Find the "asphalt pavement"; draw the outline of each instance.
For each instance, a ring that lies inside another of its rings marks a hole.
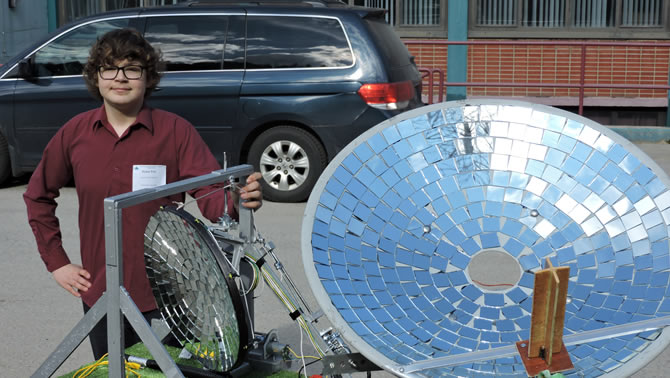
[[[82,309],[80,300],[72,296],[58,286],[44,267],[37,251],[31,230],[26,221],[26,212],[22,197],[28,178],[22,178],[0,188],[0,253],[2,260],[0,267],[0,368],[0,378],[29,377],[56,347],[82,317]],[[315,302],[303,271],[300,247],[300,231],[305,204],[283,204],[267,202],[256,214],[257,228],[265,238],[275,243],[277,253],[300,290],[313,306]],[[263,332],[273,329],[278,331],[279,341],[291,345],[294,350],[301,353],[300,333],[298,327],[288,316],[268,287],[257,290],[256,313],[256,329]],[[77,199],[73,187],[62,190],[57,213],[61,221],[65,249],[70,252],[71,259],[76,262],[78,257]],[[666,349],[654,361],[634,375],[634,377],[667,377],[670,370],[670,350]],[[71,355],[57,372],[56,376],[72,371],[84,364],[92,362],[92,355],[87,339],[83,344]],[[670,172],[670,145],[663,143],[637,144],[667,172]],[[303,354],[313,354],[312,349],[305,340],[302,350]],[[307,374],[319,374],[318,368],[308,367]],[[375,377],[390,376],[386,373],[374,373]],[[197,214],[197,206],[193,206],[189,210]]]

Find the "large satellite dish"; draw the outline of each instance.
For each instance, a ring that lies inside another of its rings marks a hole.
[[[350,144],[326,167],[307,204],[302,230],[303,260],[309,282],[322,309],[347,342],[376,364],[401,376],[526,376],[519,356],[427,369],[404,375],[402,365],[511,345],[529,337],[533,276],[546,256],[556,265],[571,266],[564,333],[570,335],[670,314],[670,256],[668,238],[670,219],[670,196],[668,177],[654,162],[631,143],[605,127],[571,113],[549,107],[514,101],[482,100],[437,104],[408,112],[373,127]],[[568,347],[575,368],[568,376],[626,376],[644,366],[669,344],[668,331],[654,330]]]
[[[227,372],[236,367],[251,339],[245,311],[230,266],[216,241],[204,225],[183,209],[164,207],[151,217],[145,232],[145,258],[147,274],[159,309],[172,334],[193,357],[209,370]]]

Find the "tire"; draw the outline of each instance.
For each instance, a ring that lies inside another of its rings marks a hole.
[[[9,179],[11,175],[11,167],[9,154],[8,145],[6,138],[0,132],[0,185],[5,183]]]
[[[266,131],[259,135],[249,148],[248,163],[261,173],[263,178],[261,182],[265,199],[275,202],[300,202],[306,200],[327,162],[326,154],[324,148],[316,138],[305,130],[291,126],[277,126]]]

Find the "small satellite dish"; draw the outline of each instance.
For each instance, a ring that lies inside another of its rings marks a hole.
[[[251,336],[240,293],[219,246],[205,226],[186,211],[172,207],[164,207],[151,217],[145,232],[145,258],[147,274],[159,309],[171,332],[184,348],[207,369],[226,373],[237,366],[251,340]]]

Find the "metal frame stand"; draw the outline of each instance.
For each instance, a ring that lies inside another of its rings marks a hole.
[[[251,165],[241,165],[216,171],[209,174],[168,184],[154,188],[131,192],[104,199],[105,240],[106,254],[106,281],[107,290],[70,332],[35,373],[31,377],[50,377],[83,341],[106,313],[107,318],[109,377],[125,377],[124,344],[124,315],[154,358],[165,375],[169,377],[183,377],[183,375],[145,319],[123,285],[122,239],[122,209],[174,194],[180,193],[200,187],[219,183],[238,178],[243,184],[248,176],[254,171]],[[239,205],[239,225],[240,237],[252,243],[254,236],[253,211]]]

